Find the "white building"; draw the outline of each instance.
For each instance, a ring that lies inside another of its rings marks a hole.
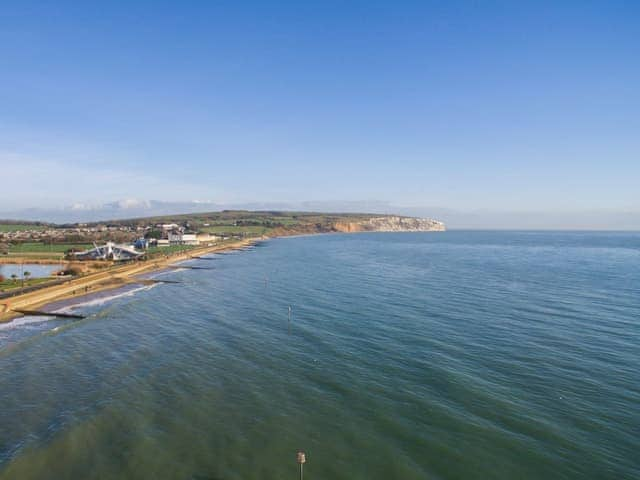
[[[198,234],[197,235],[197,239],[199,244],[207,244],[214,243],[220,240],[220,237],[209,233],[200,233]]]
[[[94,244],[94,248],[80,252],[75,252],[71,254],[75,259],[82,260],[107,260],[120,261],[133,260],[144,255],[144,252],[138,251],[134,247],[127,245],[119,245],[112,242],[108,242],[104,245],[98,246]]]
[[[169,243],[172,245],[197,245],[199,244],[196,233],[169,232],[168,237]]]
[[[170,224],[157,224],[157,228],[159,228],[165,231],[171,230],[175,230],[179,229],[179,225],[175,224],[176,223],[172,223]]]

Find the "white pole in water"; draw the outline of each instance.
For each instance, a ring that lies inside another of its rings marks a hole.
[[[300,480],[303,480],[303,466],[306,461],[305,453],[301,451],[300,450],[297,454],[297,462],[299,463],[300,467]]]

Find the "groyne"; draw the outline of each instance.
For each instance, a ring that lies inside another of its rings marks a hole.
[[[237,241],[197,248],[162,258],[156,258],[119,265],[97,272],[91,273],[53,284],[46,284],[41,288],[34,289],[0,300],[0,322],[6,322],[20,315],[19,310],[36,310],[49,303],[67,298],[74,298],[99,291],[116,288],[133,280],[131,277],[141,274],[169,268],[174,264],[181,261],[190,260],[194,255],[199,256],[222,251],[241,249],[260,241],[260,239],[244,239]]]

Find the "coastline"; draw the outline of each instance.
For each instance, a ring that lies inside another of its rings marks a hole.
[[[6,323],[24,315],[12,309],[19,309],[32,310],[41,308],[52,303],[70,299],[76,299],[101,292],[116,289],[132,283],[144,283],[144,280],[137,281],[133,278],[139,274],[155,272],[163,269],[175,263],[191,259],[196,256],[232,250],[240,250],[267,239],[263,237],[235,241],[230,243],[207,246],[197,248],[165,258],[149,260],[118,266],[72,279],[65,283],[51,286],[5,299],[0,302],[0,323]]]
[[[117,289],[130,284],[143,284],[144,280],[135,280],[134,277],[141,274],[159,271],[175,263],[191,259],[196,256],[212,253],[244,249],[257,243],[274,238],[291,238],[324,235],[367,233],[401,233],[393,231],[361,231],[305,232],[256,237],[248,239],[239,240],[228,243],[200,247],[163,258],[131,263],[121,266],[113,266],[107,269],[71,279],[63,284],[58,284],[0,300],[0,324],[7,323],[24,315],[12,309],[35,310],[56,302],[72,299],[78,299],[101,292]],[[50,260],[44,260],[40,263],[60,263]],[[439,232],[442,230],[433,230]]]

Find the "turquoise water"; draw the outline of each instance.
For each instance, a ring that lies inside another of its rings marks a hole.
[[[191,262],[213,269],[170,271],[162,277],[184,282],[178,285],[159,285],[77,307],[89,317],[77,322],[31,319],[0,327],[0,479],[277,479],[298,478],[295,456],[297,449],[306,451],[305,479],[631,479],[640,477],[640,233],[448,232],[429,234],[373,234],[333,235],[271,240],[254,249]]]

